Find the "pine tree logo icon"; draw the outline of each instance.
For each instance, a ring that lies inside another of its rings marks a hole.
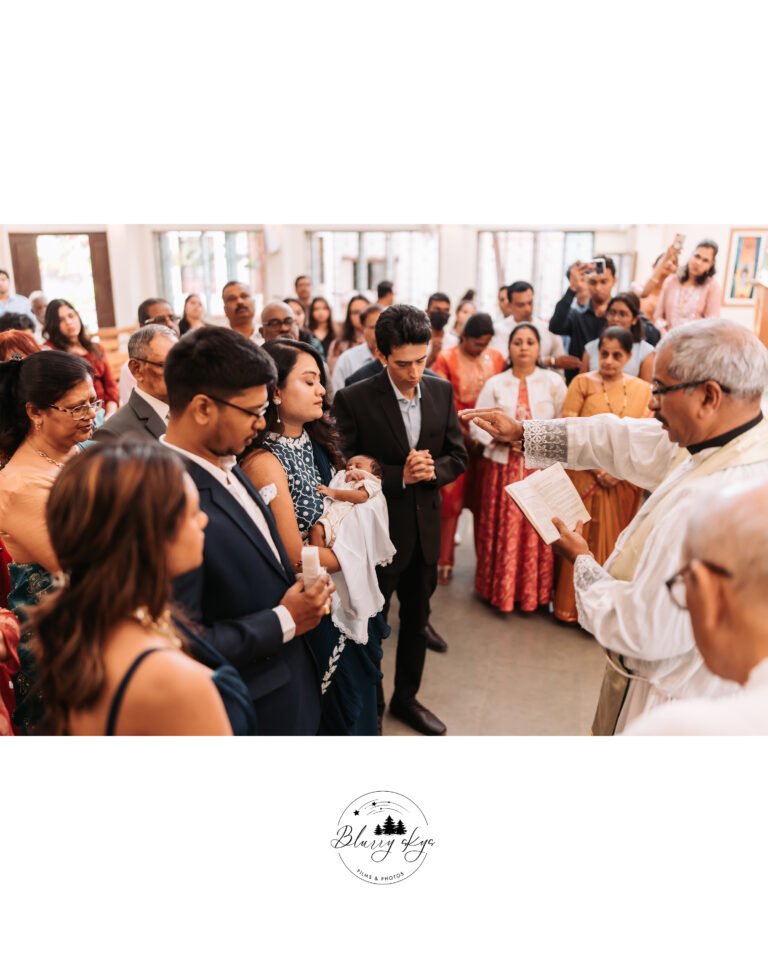
[[[370,884],[390,884],[400,882],[421,867],[435,843],[434,836],[421,808],[404,795],[389,791],[378,791],[363,795],[347,806],[337,822],[336,833],[330,844],[350,873]]]

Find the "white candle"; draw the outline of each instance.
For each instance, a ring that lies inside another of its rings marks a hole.
[[[301,556],[302,566],[305,588],[310,588],[320,575],[321,570],[319,556],[319,548],[316,546],[303,546]]]

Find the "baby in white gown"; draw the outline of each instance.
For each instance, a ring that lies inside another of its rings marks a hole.
[[[367,502],[382,491],[382,471],[378,463],[372,458],[364,456],[354,456],[348,460],[346,470],[338,472],[331,481],[330,486],[319,485],[317,489],[326,499],[324,512],[316,524],[310,529],[308,542],[312,545],[333,548],[342,522],[355,506]]]
[[[326,497],[324,513],[309,531],[309,543],[314,546],[332,548],[342,569],[331,576],[337,588],[332,600],[332,619],[343,635],[360,643],[367,643],[367,620],[382,610],[384,598],[379,589],[375,567],[391,563],[396,550],[390,539],[387,504],[382,492],[382,469],[371,457],[355,456],[348,461],[346,470],[335,474],[329,486],[320,485],[317,490]]]

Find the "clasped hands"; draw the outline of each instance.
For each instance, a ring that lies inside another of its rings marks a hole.
[[[411,485],[425,481],[431,481],[436,479],[436,472],[433,458],[431,454],[428,450],[421,450],[411,449],[406,460],[403,471],[403,480],[406,485]]]

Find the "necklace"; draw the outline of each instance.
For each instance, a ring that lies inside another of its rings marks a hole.
[[[30,447],[42,458],[61,469],[64,467],[64,463],[55,460],[36,447],[29,441]]]
[[[180,649],[182,645],[181,639],[176,634],[173,625],[170,609],[166,607],[157,619],[152,618],[151,614],[146,606],[139,607],[130,614],[131,618],[135,620],[143,627],[148,630],[154,630],[161,634],[169,640],[173,646]]]
[[[601,375],[600,379],[603,390],[603,395],[605,403],[610,413],[623,417],[623,416],[628,404],[628,397],[626,384],[626,380],[622,375],[623,396],[623,402],[621,410],[617,415],[613,409],[609,400],[606,385],[604,380]]]

